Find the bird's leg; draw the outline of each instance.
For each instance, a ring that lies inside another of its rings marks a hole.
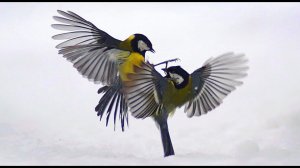
[[[165,67],[166,70],[168,67],[168,62],[166,62]]]
[[[162,62],[154,65],[155,66],[161,65],[162,64],[166,64],[166,69],[169,62],[174,62],[180,60],[179,58],[174,58],[176,59],[172,59],[165,61]]]

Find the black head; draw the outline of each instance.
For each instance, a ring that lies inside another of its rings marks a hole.
[[[163,70],[168,74],[164,77],[171,79],[173,82],[176,88],[179,89],[183,88],[188,84],[189,80],[189,73],[184,70],[184,69],[179,66],[172,66],[165,69],[161,69]]]
[[[141,34],[134,34],[134,38],[131,42],[132,47],[133,51],[138,52],[144,56],[145,56],[146,51],[148,51],[155,52],[153,48],[152,47],[152,43],[150,41],[145,35]]]

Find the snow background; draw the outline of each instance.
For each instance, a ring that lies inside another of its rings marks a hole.
[[[0,65],[1,86],[0,91],[0,165],[300,165],[300,77],[299,73],[300,47],[300,3],[294,3],[0,3],[0,44],[1,48]],[[187,118],[181,107],[169,121],[170,133],[176,155],[172,157],[163,158],[163,151],[159,132],[151,119],[137,120],[130,116],[128,129],[123,133],[118,124],[115,132],[112,122],[106,128],[104,122],[100,122],[93,109],[101,97],[97,93],[99,86],[84,78],[73,68],[72,64],[57,54],[55,47],[60,41],[52,40],[51,36],[63,32],[51,28],[50,24],[57,23],[52,18],[57,9],[73,11],[95,24],[99,28],[122,40],[134,33],[143,33],[152,41],[156,54],[147,53],[151,62],[157,63],[164,60],[177,57],[182,60],[178,63],[190,73],[201,66],[208,58],[230,51],[245,53],[249,61],[248,77],[243,79],[244,84],[228,96],[218,108],[206,115],[199,117]]]

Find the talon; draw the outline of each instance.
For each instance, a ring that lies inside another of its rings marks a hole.
[[[176,59],[171,59],[160,63],[153,65],[156,66],[163,64],[167,64],[165,65],[167,66],[169,62],[175,62],[181,59],[177,58],[174,58]]]

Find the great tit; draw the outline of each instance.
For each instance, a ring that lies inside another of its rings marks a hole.
[[[184,111],[186,112],[188,117],[199,116],[205,114],[219,106],[225,97],[234,90],[243,83],[239,79],[246,76],[246,72],[248,68],[246,64],[247,60],[243,54],[227,53],[207,60],[202,67],[190,74],[181,67],[177,66],[168,67],[163,69],[166,73],[164,77],[149,63],[144,63],[140,66],[134,66],[134,73],[130,73],[127,75],[130,80],[123,83],[124,87],[123,92],[125,95],[131,114],[136,118],[141,118],[152,117],[160,130],[164,153],[164,157],[174,155],[174,152],[168,129],[167,118],[175,112],[176,108],[179,108],[184,105],[185,107]]]
[[[73,12],[69,11],[65,12],[60,10],[56,11],[62,16],[54,16],[53,19],[64,24],[52,24],[51,26],[56,29],[70,31],[65,33],[54,35],[52,38],[56,40],[66,40],[55,47],[59,50],[59,54],[63,54],[64,58],[73,63],[73,65],[78,71],[82,75],[95,83],[100,83],[105,86],[99,89],[99,93],[104,92],[109,96],[109,100],[117,96],[117,101],[112,102],[108,105],[113,106],[115,102],[119,107],[121,120],[124,122],[124,118],[127,118],[127,114],[122,112],[127,110],[127,104],[121,91],[119,91],[122,87],[122,81],[128,80],[125,74],[133,72],[133,65],[139,65],[145,61],[145,55],[146,51],[155,52],[150,41],[145,35],[136,33],[130,36],[123,41],[117,39],[111,36],[102,30],[98,29],[95,25]],[[100,103],[100,105],[96,107],[96,110],[101,117],[105,110],[102,108]]]

